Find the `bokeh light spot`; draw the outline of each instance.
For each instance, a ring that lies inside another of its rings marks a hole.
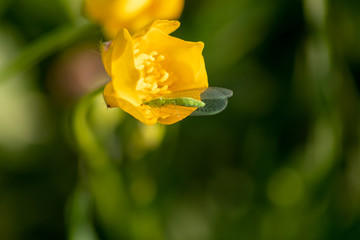
[[[295,171],[289,168],[283,168],[279,170],[271,177],[267,187],[267,194],[272,203],[276,205],[285,207],[287,206],[291,206],[299,202],[303,198],[304,192],[304,185],[302,180],[299,174]]]

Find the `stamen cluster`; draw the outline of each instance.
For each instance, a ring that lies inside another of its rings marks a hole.
[[[134,53],[135,57],[135,66],[140,72],[140,78],[137,83],[136,90],[139,91],[139,97],[145,101],[147,101],[159,95],[164,95],[170,93],[168,89],[170,84],[169,80],[169,73],[163,68],[162,64],[165,59],[164,55],[160,54],[154,50],[148,54],[144,53],[140,53],[139,49],[135,49]]]

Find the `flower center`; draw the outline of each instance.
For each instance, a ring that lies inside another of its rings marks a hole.
[[[140,78],[137,83],[136,89],[139,93],[140,98],[145,101],[150,100],[157,96],[167,94],[171,92],[168,90],[169,82],[168,84],[169,73],[162,68],[162,63],[165,59],[164,55],[162,55],[155,51],[150,52],[149,54],[143,53],[139,53],[139,49],[135,49],[134,53],[135,55],[135,66],[140,72]]]

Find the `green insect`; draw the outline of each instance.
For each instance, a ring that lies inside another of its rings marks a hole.
[[[172,105],[188,107],[202,107],[206,104],[201,101],[191,98],[187,97],[177,98],[169,98],[166,96],[164,97],[162,97],[156,98],[152,100],[143,102],[143,104],[147,105],[151,107],[162,107]]]
[[[175,92],[164,96],[147,101],[143,102],[143,104],[154,108],[158,108],[162,112],[169,112],[175,109],[179,115],[187,114],[192,110],[191,116],[200,116],[213,115],[219,113],[225,109],[228,102],[228,98],[232,96],[233,92],[228,89],[217,87],[209,87],[207,88],[192,89],[188,90]],[[195,99],[200,94],[201,101]]]

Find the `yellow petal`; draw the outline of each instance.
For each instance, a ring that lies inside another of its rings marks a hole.
[[[133,21],[133,29],[140,29],[147,24],[155,19],[178,19],[180,16],[184,6],[184,0],[153,0],[151,5],[137,17],[137,21]],[[179,26],[175,27],[175,28],[165,32],[169,34],[176,30]]]
[[[102,61],[104,65],[104,67],[109,76],[111,76],[111,72],[112,58],[112,50],[113,48],[111,46],[112,42],[104,42],[106,43],[101,43],[100,49],[101,51]]]
[[[112,82],[108,82],[110,83],[107,83],[104,89],[104,91],[103,93],[105,101],[108,107],[118,107],[117,104],[116,96],[117,96],[115,92],[113,87]]]
[[[147,8],[152,4],[153,0],[124,0],[120,1],[118,0],[115,5],[114,10],[113,8],[114,14],[119,19],[121,19],[125,21],[136,17],[143,13],[146,9]]]
[[[159,30],[166,34],[170,34],[180,27],[180,22],[175,20],[156,20],[147,25],[139,31],[133,35],[133,37],[134,39],[143,37],[150,29],[154,28]]]
[[[152,125],[156,123],[157,119],[146,107],[142,106],[142,102],[140,99],[136,90],[136,85],[140,75],[134,64],[133,48],[132,39],[130,35],[126,29],[122,29],[117,35],[117,36],[106,53],[111,52],[111,75],[112,81],[106,85],[104,92],[104,98],[109,107],[119,107],[133,116],[145,124]],[[108,60],[107,55],[102,59]]]
[[[157,117],[155,117],[152,113],[152,112],[145,108],[140,106],[136,107],[131,103],[124,99],[118,96],[113,87],[112,82],[110,82],[105,86],[104,93],[104,97],[105,101],[109,108],[110,107],[118,107],[130,114],[137,119],[145,124],[150,125],[154,125],[157,121]]]
[[[155,16],[160,19],[175,19],[179,18],[183,9],[184,5],[184,0],[154,0],[150,10],[154,16]]]
[[[111,46],[112,48],[112,56],[111,75],[113,86],[118,96],[125,99],[129,102],[134,105],[139,105],[143,102],[140,99],[136,90],[136,84],[140,77],[140,73],[138,71],[135,67],[134,61],[134,57],[132,39],[129,33],[126,29],[121,29],[117,35]]]
[[[194,111],[197,109],[194,107],[171,106],[170,106],[168,107],[164,107],[158,110],[160,112],[158,120],[159,123],[166,125],[174,124],[175,123],[182,120],[188,116]]]
[[[168,89],[173,92],[196,88],[204,88],[208,87],[208,80],[203,57],[202,52],[204,45],[202,42],[189,42],[170,36],[155,28],[151,28],[147,33],[140,41],[139,48],[141,52],[157,51],[160,54],[164,55],[165,59],[162,66],[171,74],[170,78],[174,78],[173,84]]]
[[[103,27],[106,35],[111,38],[114,38],[116,34],[120,29],[125,28],[129,29],[132,32],[137,31],[155,19],[177,19],[180,15],[183,9],[184,4],[184,0],[85,0],[84,9],[85,14]],[[170,31],[173,32],[176,28]]]
[[[186,117],[182,118],[180,118],[175,115],[172,115],[174,116],[170,116],[165,118],[160,118],[158,119],[158,123],[166,125],[170,125],[180,121]]]

